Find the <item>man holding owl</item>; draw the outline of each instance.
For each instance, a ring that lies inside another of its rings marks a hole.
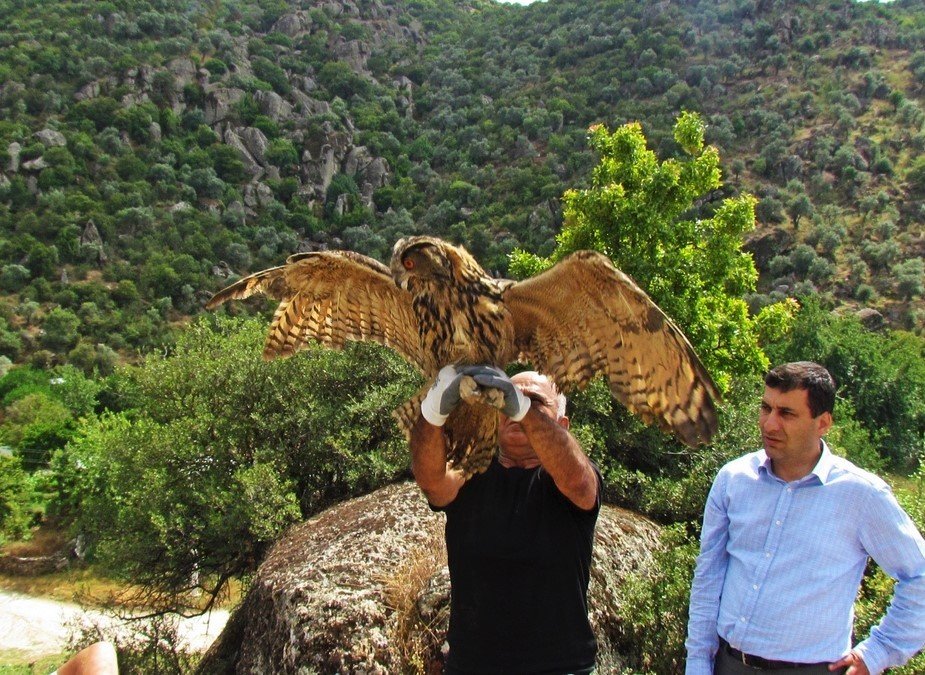
[[[535,372],[523,372],[509,379],[501,370],[487,366],[444,367],[421,405],[421,416],[410,433],[414,476],[433,509],[447,513],[446,538],[451,582],[450,649],[445,672],[449,675],[472,673],[591,673],[595,663],[596,643],[588,621],[587,596],[594,529],[600,505],[601,480],[598,472],[569,431],[569,418],[565,416],[565,399],[548,378]],[[448,464],[443,424],[460,399],[460,385],[466,378],[503,394],[504,404],[498,431],[498,454],[485,471],[466,480],[464,473]]]

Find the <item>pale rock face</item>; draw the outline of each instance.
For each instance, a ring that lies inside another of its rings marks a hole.
[[[281,121],[289,118],[292,114],[292,105],[286,101],[278,94],[274,92],[260,90],[254,93],[254,99],[260,105],[262,112],[275,121]]]
[[[198,74],[195,66],[189,58],[181,57],[173,60],[168,63],[167,68],[173,75],[175,79],[177,87],[181,89],[185,86],[193,83],[197,81]]]
[[[302,12],[296,12],[281,16],[272,27],[271,32],[278,32],[291,37],[295,37],[304,32],[312,21]]]
[[[244,91],[236,88],[219,88],[210,92],[206,99],[204,107],[204,115],[206,124],[213,125],[226,119],[233,105],[241,100],[244,95]]]
[[[55,130],[46,128],[35,133],[34,136],[47,147],[61,147],[66,146],[66,140],[63,134]]]
[[[230,128],[224,131],[223,140],[225,144],[235,149],[238,153],[240,158],[244,164],[246,172],[255,179],[261,178],[265,173],[264,169],[251,153],[246,143],[238,134],[236,130]]]
[[[266,164],[266,152],[269,146],[269,141],[262,131],[253,127],[248,127],[240,130],[240,137],[249,152],[258,163],[265,166]]]
[[[75,100],[78,101],[90,99],[98,97],[100,92],[100,85],[98,81],[93,81],[80,88],[74,95]]]
[[[249,592],[199,666],[199,673],[354,673],[379,674],[407,672],[407,656],[412,655],[424,664],[425,672],[440,672],[448,618],[449,584],[443,539],[444,515],[432,512],[415,484],[409,482],[387,486],[371,494],[338,505],[293,528],[277,542],[257,572]],[[621,615],[616,591],[626,574],[649,566],[658,540],[658,527],[647,519],[619,508],[604,505],[598,521],[589,593],[590,617],[599,641],[606,650]],[[619,655],[609,654],[608,659],[619,661]]]
[[[27,161],[22,164],[22,168],[26,171],[33,172],[39,172],[49,166],[46,160],[42,156],[37,158],[29,161]]]
[[[21,145],[17,142],[14,141],[9,144],[7,150],[9,161],[7,168],[7,170],[15,173],[20,169],[20,161]]]

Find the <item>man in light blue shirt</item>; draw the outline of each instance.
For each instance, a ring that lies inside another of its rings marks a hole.
[[[808,361],[779,366],[767,374],[759,419],[764,449],[728,463],[716,476],[705,510],[701,543],[691,595],[687,643],[686,675],[735,675],[782,669],[811,675],[835,672],[851,675],[875,674],[904,663],[925,645],[925,542],[884,481],[831,453],[822,438],[831,426],[836,387],[826,368]],[[867,638],[852,648],[853,603],[869,556],[897,581],[889,610]]]

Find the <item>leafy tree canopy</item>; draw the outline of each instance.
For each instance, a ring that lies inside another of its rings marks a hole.
[[[639,123],[629,123],[610,133],[602,124],[591,127],[589,141],[599,157],[588,188],[568,191],[564,197],[565,222],[555,251],[547,260],[519,251],[511,258],[514,273],[534,273],[578,249],[593,249],[609,255],[615,265],[635,279],[661,308],[681,326],[721,387],[728,388],[732,376],[762,373],[768,363],[759,345],[757,320],[749,315],[742,296],[756,286],[757,274],[752,257],[741,250],[743,235],[755,227],[755,198],[746,194],[701,206],[696,200],[710,199],[721,186],[718,150],[704,143],[704,123],[698,115],[686,112],[677,119],[674,137],[684,156],[660,161],[648,147]]]

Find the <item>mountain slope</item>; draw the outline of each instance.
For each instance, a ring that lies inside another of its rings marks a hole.
[[[427,231],[462,242],[489,268],[503,272],[513,247],[548,254],[561,222],[558,200],[564,189],[582,184],[594,162],[584,140],[588,125],[639,120],[662,157],[676,152],[670,134],[675,115],[684,109],[702,112],[727,167],[727,191],[747,190],[759,195],[759,235],[751,245],[762,272],[761,293],[750,299],[755,307],[788,294],[820,294],[832,305],[877,307],[894,326],[922,330],[925,114],[925,10],[914,2],[876,3],[750,0],[670,3],[559,0],[522,7],[479,1],[396,0],[123,2],[0,2],[0,148],[6,148],[0,190],[0,355],[40,363],[63,360],[106,371],[116,358],[161,345],[172,325],[199,311],[204,297],[236,275],[278,263],[291,252],[326,246],[352,248],[384,259],[397,236]]]

